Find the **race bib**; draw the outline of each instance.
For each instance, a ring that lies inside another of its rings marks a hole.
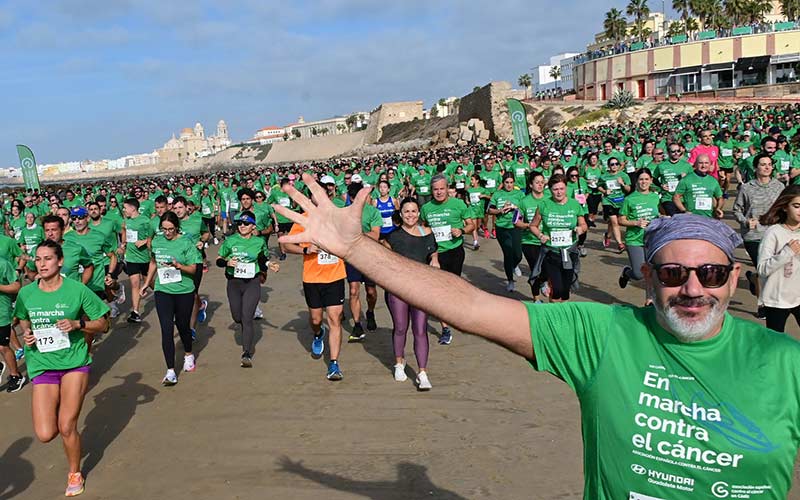
[[[669,180],[671,181],[667,181],[667,190],[672,193],[675,192],[679,182],[678,180]]]
[[[578,201],[581,205],[585,205],[586,203],[587,197],[585,194],[581,193],[576,193],[575,196],[576,201]]]
[[[473,192],[469,194],[470,198],[470,204],[475,205],[479,203],[480,201],[480,193],[476,192]]]
[[[594,180],[588,180],[587,182],[589,187],[592,188],[597,188],[597,181],[593,179]]]
[[[429,194],[429,187],[428,185],[424,185],[419,187],[419,191],[421,195],[425,195]]]
[[[452,235],[451,226],[447,225],[448,226],[442,226],[432,227],[432,230],[436,243],[452,240]]]
[[[721,156],[724,157],[731,157],[733,154],[733,150],[731,149],[722,149],[721,152]]]
[[[16,230],[15,233],[15,239],[18,240],[20,239],[21,235],[21,230]]]
[[[465,187],[465,185],[463,181],[458,181],[455,183],[456,189],[464,189]]]
[[[695,210],[712,210],[712,198],[710,197],[703,196],[695,198]]]
[[[237,263],[234,269],[234,277],[237,278],[249,279],[255,277],[255,263],[249,263],[237,262]]]
[[[160,284],[168,284],[181,282],[182,278],[181,272],[179,269],[171,267],[158,267],[157,272]]]
[[[573,233],[572,230],[561,230],[557,231],[552,231],[550,237],[550,241],[553,246],[571,246],[573,241],[572,237]]]
[[[391,216],[387,217],[382,217],[382,227],[387,228],[393,227],[393,220]]]
[[[628,173],[632,173],[635,172],[636,168],[634,164],[628,163],[626,168],[626,172]]]
[[[486,187],[489,188],[494,188],[496,187],[496,183],[495,179],[486,179]]]
[[[211,214],[211,210],[210,207],[206,206],[203,206],[202,210],[202,214],[205,215],[209,215]]]
[[[289,207],[290,205],[290,199],[288,198],[282,198],[279,200],[279,204],[284,207]]]
[[[523,168],[519,168],[515,169],[515,175],[518,177],[523,177],[525,174],[525,169]]]
[[[320,265],[331,265],[339,263],[339,258],[336,256],[320,250],[317,254],[317,263]]]
[[[127,242],[133,243],[139,240],[138,235],[138,231],[130,229],[126,229],[126,238]]]
[[[239,203],[237,199],[237,201],[231,200],[230,205],[230,209],[233,210],[238,210],[239,208]]]
[[[746,159],[750,157],[752,155],[748,152],[750,151],[743,151],[742,155],[742,159]]]
[[[784,172],[789,170],[790,168],[790,161],[788,160],[781,160],[780,164],[781,166],[781,171]]]
[[[51,352],[68,349],[71,345],[68,333],[64,332],[60,329],[56,327],[50,327],[52,328],[34,329],[33,331],[36,341],[37,349],[43,353]]]
[[[619,190],[620,186],[617,180],[613,179],[611,180],[607,180],[606,183],[607,189],[612,191]]]

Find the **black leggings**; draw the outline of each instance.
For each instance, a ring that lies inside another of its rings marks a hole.
[[[192,352],[192,340],[190,326],[190,320],[194,303],[194,293],[172,294],[155,291],[155,303],[161,329],[162,343],[162,349],[167,368],[175,369],[175,345],[173,337],[176,326],[186,354]]]
[[[766,324],[767,328],[771,329],[778,332],[784,332],[786,323],[789,316],[793,315],[796,321],[800,326],[800,305],[790,309],[785,309],[769,307],[765,306]]]
[[[227,281],[227,295],[229,302],[232,317],[235,323],[242,325],[242,345],[243,351],[251,355],[254,350],[254,314],[260,301],[261,291],[260,282],[258,278],[246,279],[232,278]]]
[[[449,272],[458,276],[461,276],[463,270],[463,266],[465,258],[465,252],[462,244],[456,248],[445,252],[439,252],[438,256],[441,270]]]
[[[533,270],[539,258],[542,247],[541,245],[529,244],[524,244],[521,246],[522,252],[527,262],[529,269]],[[529,281],[533,298],[539,295],[541,286],[547,280],[543,268],[539,275],[533,280],[529,280]]]
[[[564,269],[562,265],[560,252],[554,252],[546,251],[542,267],[546,277],[550,282],[551,294],[550,298],[558,300],[568,300],[570,297],[570,290],[574,277],[574,271],[571,269]]]
[[[508,228],[496,227],[496,232],[497,240],[501,248],[503,255],[503,265],[507,280],[512,282],[515,269],[522,259],[521,240],[521,231],[517,228]]]
[[[202,217],[202,220],[208,229],[209,233],[213,236],[215,236],[215,218],[211,217]]]

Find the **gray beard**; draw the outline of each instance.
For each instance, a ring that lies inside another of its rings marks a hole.
[[[655,301],[655,307],[659,324],[663,327],[678,340],[683,343],[690,343],[699,341],[710,337],[722,322],[724,314],[728,304],[722,304],[714,298],[701,300],[712,305],[712,309],[705,317],[692,319],[686,318],[679,315],[674,307],[676,301],[674,300],[663,306],[659,305]]]

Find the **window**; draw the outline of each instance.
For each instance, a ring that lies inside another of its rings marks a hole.
[[[788,63],[778,64],[774,66],[775,83],[787,83],[800,81],[800,62],[796,62],[792,63]]]

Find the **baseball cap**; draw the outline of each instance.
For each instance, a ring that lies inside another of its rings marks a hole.
[[[323,175],[320,179],[319,183],[324,184],[335,184],[335,181],[333,177],[329,175]]]
[[[288,179],[292,181],[297,179],[297,176],[294,174],[289,174],[288,177]]]
[[[81,206],[74,206],[70,211],[70,216],[80,217],[84,217],[88,216],[88,211],[85,207]]]
[[[362,183],[363,181],[362,177],[358,174],[353,174],[351,178],[351,182],[354,183]]]

